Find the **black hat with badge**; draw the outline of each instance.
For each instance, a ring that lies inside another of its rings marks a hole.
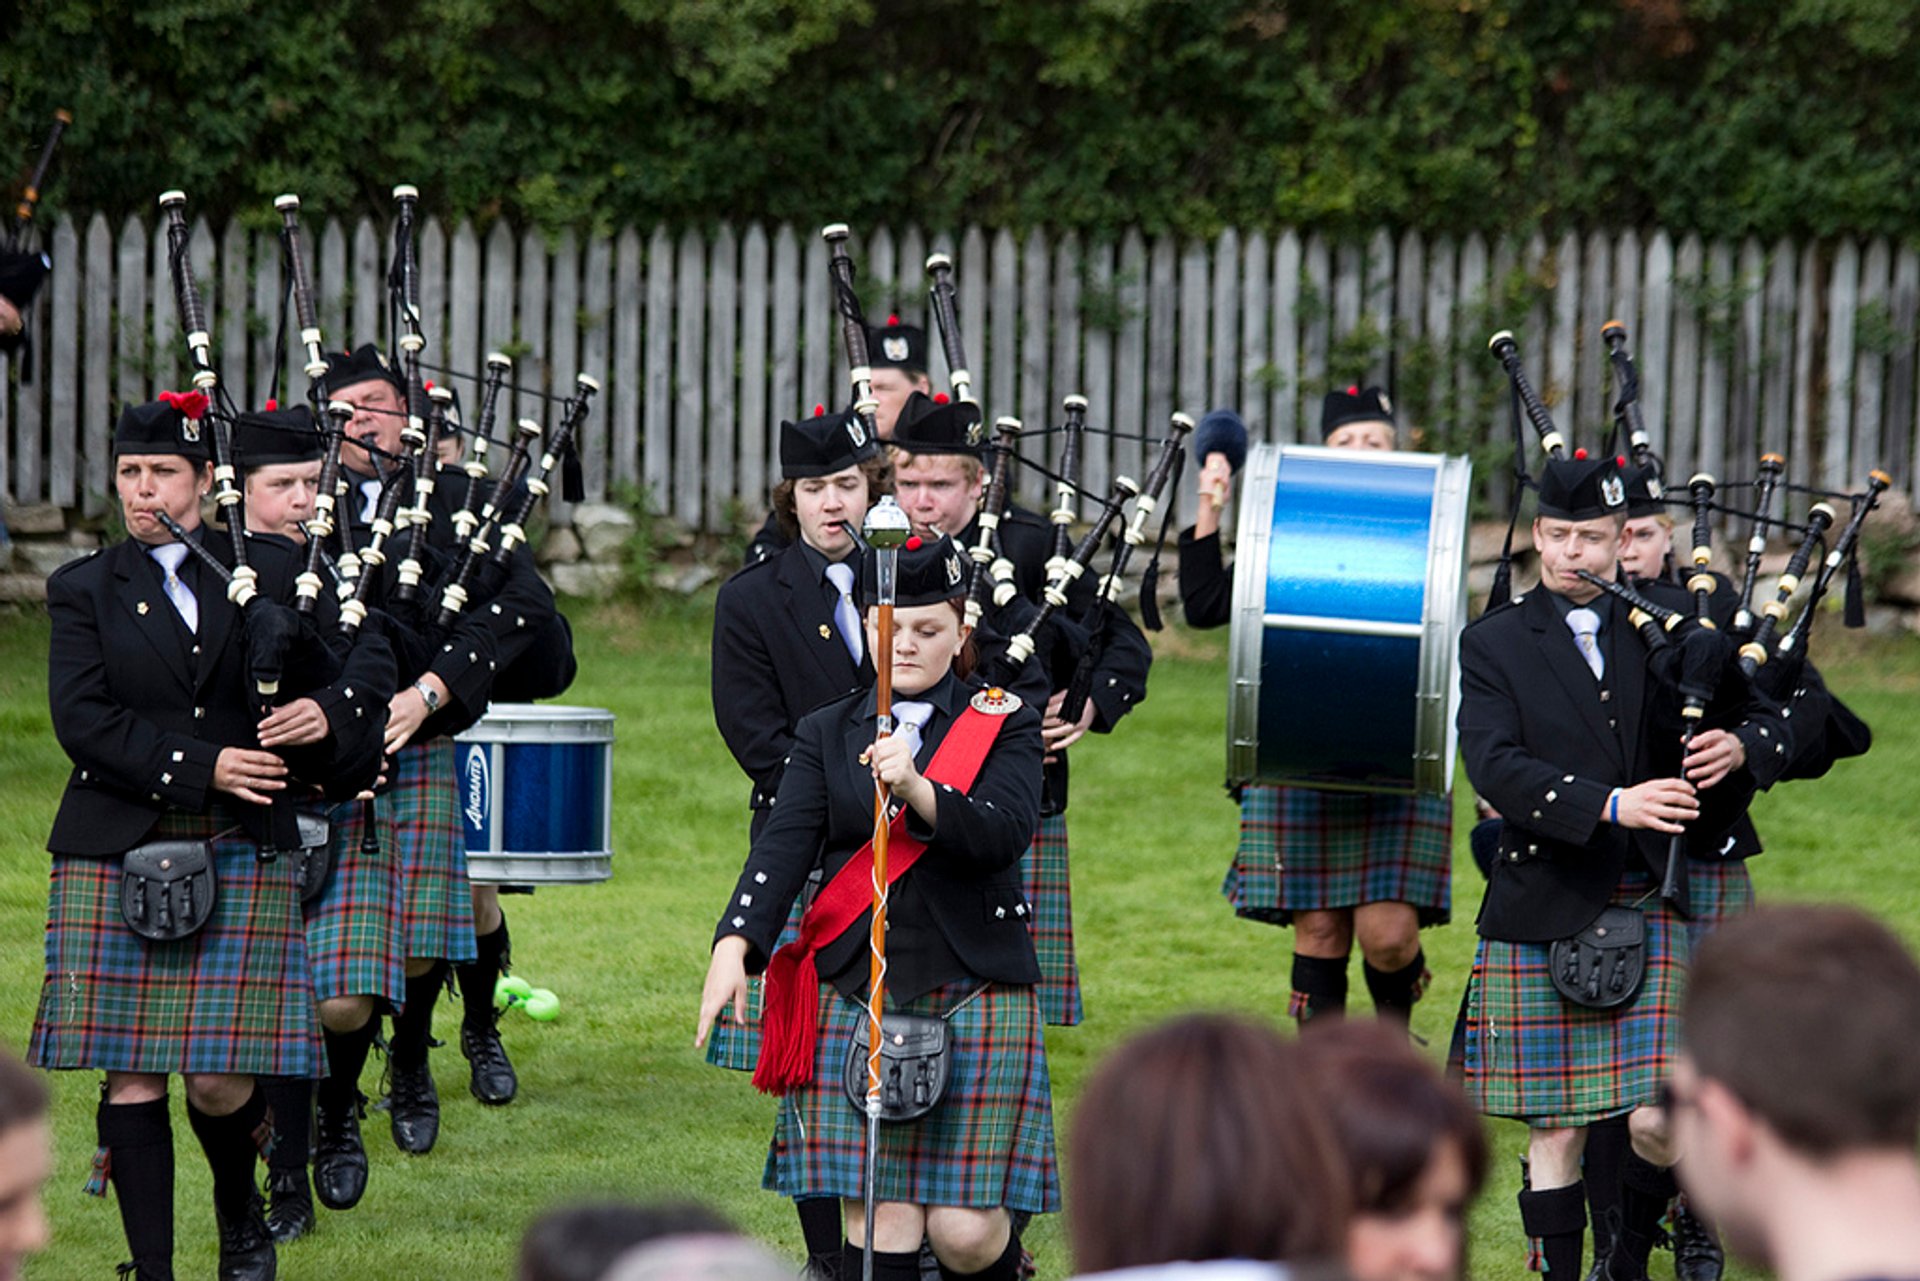
[[[116,459],[126,455],[176,455],[196,464],[203,464],[211,459],[207,433],[211,426],[203,421],[208,405],[207,397],[199,391],[181,393],[163,390],[156,401],[126,407],[121,413],[114,432],[113,454]]]
[[[327,354],[326,387],[330,395],[336,395],[350,387],[375,380],[384,381],[397,390],[403,390],[400,378],[373,344],[367,343],[349,352]]]
[[[895,604],[899,606],[927,606],[953,600],[965,595],[968,589],[968,561],[966,555],[951,537],[943,534],[936,538],[910,536],[899,550],[895,579]],[[863,553],[861,567],[862,600],[871,603],[878,599],[877,552],[870,549]]]
[[[904,402],[888,442],[911,455],[949,454],[979,456],[982,450],[981,409],[971,401],[950,401],[944,392],[930,396],[915,390]]]
[[[902,369],[910,374],[925,374],[929,366],[927,338],[924,329],[902,323],[897,315],[889,315],[886,324],[868,328],[868,354],[870,367]]]
[[[280,408],[270,401],[266,409],[243,413],[235,420],[234,445],[238,462],[243,471],[271,465],[306,463],[320,460],[323,453],[322,442],[309,407],[303,404]]]
[[[1613,456],[1588,457],[1584,450],[1577,450],[1571,458],[1559,457],[1549,459],[1544,466],[1538,484],[1539,493],[1538,512],[1541,517],[1580,521],[1627,514],[1627,494],[1618,463]]]
[[[797,423],[785,421],[781,423],[779,448],[781,475],[789,480],[831,475],[866,461],[879,453],[879,446],[857,414],[850,411],[829,414],[817,404],[814,415]]]
[[[1644,465],[1630,462],[1622,456],[1615,458],[1626,493],[1627,513],[1630,518],[1658,516],[1666,513],[1662,472],[1658,461],[1651,459]]]
[[[1343,390],[1329,391],[1324,398],[1321,425],[1323,441],[1331,436],[1336,429],[1350,422],[1363,421],[1383,421],[1390,426],[1396,426],[1391,402],[1384,390],[1378,387],[1362,388],[1354,384]]]

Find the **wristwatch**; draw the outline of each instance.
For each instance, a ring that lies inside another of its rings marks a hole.
[[[437,712],[441,704],[441,698],[431,687],[426,685],[423,680],[417,680],[411,685],[421,696],[429,714]]]

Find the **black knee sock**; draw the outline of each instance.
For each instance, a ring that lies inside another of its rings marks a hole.
[[[1630,1150],[1623,1164],[1621,1186],[1621,1229],[1610,1256],[1617,1265],[1611,1270],[1615,1277],[1644,1277],[1651,1252],[1670,1201],[1677,1191],[1677,1185],[1671,1169],[1654,1165]]]
[[[1624,1114],[1590,1124],[1584,1149],[1583,1170],[1594,1240],[1594,1258],[1599,1259],[1607,1257],[1611,1243],[1609,1226],[1621,1209],[1621,1184],[1623,1164],[1630,1150],[1630,1137],[1627,1118]]]
[[[324,1034],[329,1075],[319,1084],[320,1097],[331,1107],[343,1107],[357,1102],[358,1083],[375,1036],[377,1020],[371,1018],[359,1028],[346,1032],[325,1029]]]
[[[174,1197],[175,1163],[168,1101],[164,1098],[147,1103],[109,1104],[103,1100],[97,1111],[98,1144],[106,1153],[108,1177],[114,1188],[125,1235],[135,1265],[147,1265],[139,1275],[170,1275],[174,1240]]]
[[[962,1277],[973,1278],[977,1281],[1015,1281],[1019,1272],[1021,1253],[1019,1233],[1010,1232],[1008,1244],[999,1257],[981,1270],[967,1273],[957,1272],[941,1262],[939,1270],[943,1281],[955,1281]]]
[[[1585,1192],[1580,1182],[1568,1186],[1541,1191],[1523,1190],[1518,1198],[1523,1231],[1538,1244],[1541,1254],[1541,1270],[1557,1281],[1577,1281],[1581,1278],[1586,1224]]]
[[[810,1261],[837,1268],[844,1239],[844,1230],[841,1201],[834,1197],[796,1199],[794,1204]]]
[[[1319,958],[1296,953],[1293,958],[1291,975],[1292,989],[1288,1013],[1303,1025],[1318,1017],[1337,1017],[1344,1014],[1348,988],[1348,962],[1346,958]]]
[[[1418,950],[1408,965],[1393,971],[1378,970],[1369,962],[1363,961],[1364,978],[1378,1017],[1392,1020],[1404,1026],[1409,1023],[1412,1008],[1424,992],[1427,978],[1426,963],[1423,950]]]
[[[236,1223],[248,1215],[256,1189],[255,1176],[267,1114],[267,1104],[263,1092],[256,1087],[237,1111],[220,1117],[201,1112],[188,1101],[189,1122],[205,1153],[213,1178],[213,1195],[216,1211],[224,1222]]]
[[[483,1026],[492,1022],[495,1015],[494,995],[499,977],[506,972],[510,959],[510,940],[504,915],[500,924],[492,933],[476,936],[477,958],[474,962],[460,964],[456,968],[464,1009],[464,1021],[475,1026]]]
[[[876,1281],[919,1281],[919,1251],[909,1252],[874,1251],[873,1259],[873,1276]],[[839,1275],[843,1281],[855,1281],[862,1276],[863,1249],[843,1239],[841,1265]]]
[[[436,960],[425,974],[407,977],[404,1008],[393,1018],[393,1029],[388,1049],[390,1060],[415,1066],[427,1057],[434,1009],[447,974],[447,962]]]
[[[269,1166],[274,1171],[302,1171],[309,1162],[314,1083],[304,1078],[273,1077],[260,1079],[258,1087],[271,1111],[274,1138]]]

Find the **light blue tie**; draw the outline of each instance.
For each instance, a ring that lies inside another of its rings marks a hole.
[[[197,599],[191,589],[179,578],[178,573],[190,550],[183,543],[176,543],[150,548],[150,553],[163,570],[166,594],[190,632],[197,634],[198,618]]]
[[[826,576],[839,593],[840,599],[834,610],[834,621],[854,663],[860,664],[863,653],[863,631],[858,610],[852,598],[854,569],[842,561],[826,566]]]
[[[895,735],[907,738],[913,754],[917,759],[922,743],[922,731],[932,716],[933,706],[930,702],[902,700],[892,703],[892,711],[895,722]]]
[[[1597,633],[1600,627],[1600,620],[1596,611],[1585,607],[1572,609],[1566,617],[1567,625],[1574,635],[1579,649],[1596,679],[1602,679],[1604,672],[1604,658],[1597,645]]]

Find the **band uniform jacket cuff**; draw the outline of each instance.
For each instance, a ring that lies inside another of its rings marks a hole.
[[[1501,809],[1502,817],[1515,827],[1557,842],[1580,846],[1592,844],[1603,829],[1611,826],[1607,820],[1607,801],[1614,785],[1563,773],[1542,786],[1519,807]]]
[[[79,770],[76,776],[84,783],[109,785],[131,790],[174,807],[197,812],[205,809],[209,801],[216,762],[221,749],[219,745],[179,735],[169,735],[159,758],[148,763],[146,778],[103,778],[98,770],[90,767]]]
[[[1766,788],[1780,780],[1794,757],[1794,745],[1782,719],[1769,724],[1742,723],[1731,731],[1741,742],[1746,756],[1745,766],[1759,787]]]

